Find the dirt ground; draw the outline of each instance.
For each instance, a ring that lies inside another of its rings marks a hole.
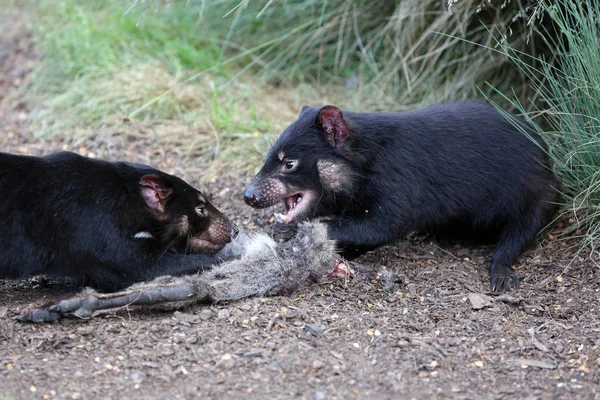
[[[253,298],[225,304],[192,306],[182,310],[123,310],[88,321],[69,319],[42,325],[19,323],[12,318],[35,307],[73,294],[77,289],[64,282],[36,277],[25,281],[0,281],[0,398],[78,399],[83,398],[267,398],[282,399],[415,398],[500,399],[600,398],[600,267],[591,260],[574,256],[568,245],[546,234],[534,248],[521,257],[518,270],[523,280],[520,290],[504,301],[488,293],[487,267],[491,248],[442,247],[427,241],[409,241],[380,249],[359,259],[360,263],[396,271],[404,279],[388,291],[376,282],[343,282],[338,279],[313,286],[290,297]],[[257,229],[269,223],[271,212],[252,211],[240,200],[250,177],[240,174],[205,183],[193,159],[181,158],[140,138],[126,147],[113,143],[81,143],[73,145],[34,139],[27,130],[31,110],[14,93],[27,82],[28,74],[35,64],[35,50],[26,30],[8,22],[14,20],[4,17],[0,19],[0,150],[26,154],[44,154],[65,148],[102,158],[141,161],[181,176],[213,196],[213,201],[244,229]]]

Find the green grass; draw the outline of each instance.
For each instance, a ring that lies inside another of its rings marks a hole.
[[[128,136],[143,137],[157,144],[203,160],[227,157],[228,144],[233,141],[244,150],[238,159],[224,159],[234,168],[243,168],[259,162],[260,157],[268,147],[265,137],[281,128],[280,117],[289,115],[288,107],[298,107],[292,98],[283,104],[284,110],[275,115],[257,99],[271,102],[262,87],[251,82],[239,82],[234,78],[238,70],[231,67],[232,60],[244,60],[244,53],[226,57],[216,40],[210,38],[201,19],[199,2],[175,2],[169,7],[162,7],[160,3],[146,2],[146,9],[139,5],[128,9],[130,3],[116,0],[93,2],[70,0],[52,0],[45,2],[26,2],[28,9],[33,15],[31,25],[39,38],[40,61],[31,78],[31,84],[27,89],[26,98],[34,110],[32,131],[37,137],[66,139],[89,145],[115,140],[122,142]],[[23,7],[24,3],[12,3],[13,8]],[[126,117],[132,121],[128,125],[123,122]]]
[[[334,102],[343,107],[364,110],[415,108],[421,104],[477,96],[477,85],[492,78],[503,88],[518,82],[520,92],[526,93],[527,87],[498,53],[434,33],[439,31],[487,45],[495,40],[480,22],[484,21],[506,30],[514,12],[489,3],[477,14],[478,0],[462,0],[454,5],[452,13],[448,13],[439,0],[414,1],[352,0],[267,2],[242,0],[188,1],[137,1],[105,0],[101,2],[74,0],[49,0],[42,2],[25,2],[35,10],[34,26],[41,39],[42,62],[33,77],[28,99],[36,106],[36,131],[39,136],[86,140],[94,138],[98,132],[120,134],[122,117],[128,116],[141,123],[156,124],[162,121],[204,124],[207,133],[246,134],[259,130],[264,133],[277,133],[290,110],[286,108],[281,115],[255,101],[269,94],[270,83],[280,82],[285,86],[303,84],[312,88],[310,95],[300,100],[296,94],[290,94],[286,106],[298,109],[302,103],[316,104]],[[246,91],[235,89],[239,81],[254,88]],[[522,44],[523,38],[516,34],[515,40]],[[226,111],[226,107],[240,112]]]
[[[43,40],[43,49],[44,61],[53,67],[45,76],[50,81],[57,81],[59,87],[63,79],[74,79],[79,74],[85,71],[113,71],[128,63],[150,62],[160,60],[167,71],[176,76],[187,70],[202,70],[216,65],[221,55],[220,47],[203,39],[201,33],[201,25],[193,2],[184,7],[179,3],[172,7],[160,9],[159,14],[153,10],[134,7],[129,10],[125,7],[127,3],[115,0],[105,0],[101,2],[89,2],[70,0],[40,2],[37,9],[39,33]],[[214,72],[224,74],[225,70],[218,67]]]
[[[136,8],[127,13],[124,2],[115,0],[103,1],[101,7],[95,2],[64,0],[38,3],[35,24],[41,39],[41,63],[33,78],[32,97],[34,102],[41,99],[39,121],[43,122],[40,133],[45,136],[70,136],[64,131],[79,127],[98,129],[104,124],[116,122],[134,108],[158,96],[198,69],[206,69],[217,65],[211,72],[218,76],[227,76],[227,71],[217,66],[220,52],[218,47],[202,40],[198,33],[198,18],[187,9],[177,7],[161,10],[160,14]],[[136,117],[141,120],[168,119],[183,115],[197,107],[198,100],[190,86],[184,86],[156,102],[153,106]]]
[[[275,39],[272,44],[256,52],[253,61],[256,77],[266,81],[307,82],[316,86],[334,86],[347,88],[344,98],[345,105],[364,110],[412,108],[422,104],[478,96],[477,87],[490,80],[503,89],[515,89],[526,97],[528,88],[519,70],[504,56],[485,47],[494,45],[496,39],[484,25],[493,26],[502,34],[516,33],[507,39],[518,48],[533,50],[532,42],[527,48],[527,28],[523,19],[514,17],[519,12],[518,1],[508,2],[505,8],[502,1],[460,0],[453,5],[451,13],[446,10],[444,0],[331,0],[327,1],[307,0],[290,0],[283,2],[236,0],[219,0],[206,7],[203,20],[209,24],[211,32],[224,38],[224,49],[231,49],[231,43],[244,48],[251,48]],[[480,43],[483,47],[472,46],[464,40]]]
[[[569,219],[570,224],[565,231],[566,235],[581,239],[581,251],[589,251],[591,260],[598,257],[598,243],[600,239],[600,56],[598,50],[598,38],[600,34],[600,0],[589,0],[578,2],[560,0],[556,2],[546,1],[541,3],[542,10],[563,34],[554,42],[557,49],[557,60],[551,63],[542,59],[536,60],[539,68],[532,67],[532,58],[507,45],[499,48],[520,68],[530,81],[538,99],[525,103],[521,102],[511,93],[506,93],[506,98],[511,100],[513,105],[525,114],[527,109],[534,108],[528,117],[549,145],[549,153],[556,165],[556,172],[562,183],[565,203],[564,212]]]

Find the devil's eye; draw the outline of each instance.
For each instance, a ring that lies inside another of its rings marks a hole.
[[[203,205],[199,205],[201,206],[197,206],[196,209],[197,214],[201,216],[205,215],[206,211],[205,206]]]
[[[296,165],[296,161],[285,160],[287,161],[284,162],[284,166],[286,170],[292,170]]]

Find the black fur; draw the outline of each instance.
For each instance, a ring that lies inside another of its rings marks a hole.
[[[149,280],[162,275],[177,275],[191,273],[207,268],[219,261],[217,255],[184,253],[214,253],[230,241],[237,228],[204,198],[202,194],[180,179],[144,165],[118,162],[113,163],[87,158],[71,153],[60,153],[44,157],[33,157],[0,153],[0,186],[4,189],[0,200],[0,278],[19,278],[39,274],[71,277],[80,283],[105,291],[114,291],[140,281]]]
[[[335,107],[305,108],[297,120],[288,127],[272,147],[261,170],[254,179],[245,196],[246,203],[259,209],[283,200],[292,203],[300,193],[303,199],[294,211],[281,219],[289,223],[308,218],[327,217],[329,234],[343,247],[346,256],[352,258],[374,248],[404,237],[411,231],[427,232],[458,237],[491,237],[497,241],[490,268],[492,290],[502,291],[518,287],[518,280],[511,266],[534,236],[550,222],[556,210],[558,184],[539,138],[525,124],[520,124],[535,141],[531,140],[516,128],[492,106],[478,101],[461,101],[432,106],[408,113],[359,113],[339,110]]]

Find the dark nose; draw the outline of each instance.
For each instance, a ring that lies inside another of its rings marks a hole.
[[[232,223],[231,235],[231,239],[235,239],[238,235],[239,233],[239,229],[236,224],[234,224]]]
[[[254,189],[251,185],[246,191],[244,196],[244,200],[246,204],[252,207],[255,207],[259,199],[258,195],[254,192]]]

